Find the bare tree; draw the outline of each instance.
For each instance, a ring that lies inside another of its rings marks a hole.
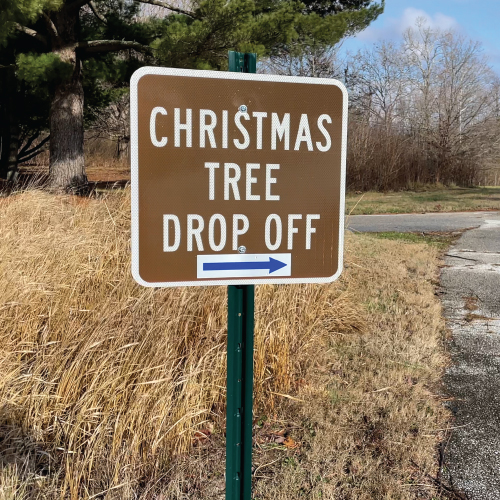
[[[296,55],[290,51],[288,47],[283,47],[279,52],[271,56],[260,65],[259,72],[291,76],[302,76],[320,78],[332,78],[341,79],[343,74],[345,62],[338,55],[339,45],[332,47],[305,47],[299,51],[300,55]]]
[[[491,164],[496,155],[494,132],[499,120],[491,118],[499,111],[498,81],[482,52],[481,45],[452,30],[444,31],[429,28],[423,19],[418,19],[415,27],[407,30],[401,43],[381,42],[368,49],[359,52],[349,61],[350,75],[346,80],[351,96],[351,117],[372,128],[360,134],[379,144],[376,149],[379,165],[378,180],[374,182],[375,174],[368,176],[371,182],[387,185],[414,182],[456,182],[462,184],[472,184],[486,164]],[[370,164],[363,177],[375,167]],[[412,150],[418,157],[412,158],[408,156]]]
[[[493,73],[481,51],[481,45],[454,31],[431,30],[419,19],[416,29],[409,29],[405,35],[405,47],[412,72],[413,101],[411,110],[420,128],[419,134],[424,137],[437,156],[436,180],[438,181],[444,173],[463,158],[474,153],[476,143],[476,125],[486,118],[491,110],[491,88],[493,81]]]
[[[94,113],[94,120],[90,128],[89,133],[91,139],[102,139],[112,141],[116,144],[115,153],[115,158],[122,159],[128,155],[130,138],[130,114],[129,97],[128,93],[111,103],[107,108]]]
[[[400,46],[390,42],[381,42],[370,49],[359,52],[350,62],[351,74],[348,80],[350,86],[352,104],[368,116],[371,123],[389,128],[400,123],[404,116],[403,107],[405,100],[411,92],[409,84],[409,69],[405,55]]]

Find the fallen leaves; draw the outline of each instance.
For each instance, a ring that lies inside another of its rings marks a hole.
[[[283,449],[296,449],[300,447],[300,443],[296,441],[291,437],[290,433],[290,429],[285,427],[279,430],[271,430],[268,425],[266,430],[265,427],[262,432],[257,435],[255,439],[258,445],[269,445],[273,446],[283,447]]]
[[[296,449],[300,447],[300,443],[296,442],[294,439],[289,436],[284,440],[284,446],[289,449]]]
[[[192,441],[193,446],[197,446],[205,444],[208,442],[213,431],[213,425],[211,425],[206,428],[201,429],[196,431],[193,436]]]

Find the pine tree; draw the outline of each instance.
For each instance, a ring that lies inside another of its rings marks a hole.
[[[99,78],[91,76],[101,73],[100,79],[112,69],[119,69],[122,61],[114,60],[112,53],[133,50],[135,54],[151,54],[148,44],[153,38],[144,23],[136,22],[128,26],[138,11],[137,4],[130,5],[117,1],[95,3],[81,0],[8,0],[0,15],[0,40],[4,45],[3,54],[12,46],[23,51],[15,50],[16,80],[13,85],[11,78],[10,96],[15,95],[21,85],[38,90],[39,103],[49,98],[48,126],[50,131],[50,151],[49,184],[52,189],[80,189],[86,185],[83,147],[84,133],[84,70],[87,82],[92,81],[88,94],[95,94]],[[15,146],[15,141],[11,141],[11,151]],[[124,39],[127,34],[132,35],[129,40]],[[1,80],[6,84],[9,80],[5,77]],[[102,12],[110,14],[109,20]]]
[[[321,43],[335,42],[351,31],[366,26],[377,14],[378,5],[370,6],[372,0],[318,0],[301,2],[297,0],[193,0],[189,10],[161,0],[3,0],[0,12],[0,44],[4,45],[2,53],[14,45],[13,61],[8,65],[16,67],[16,82],[35,90],[41,88],[50,102],[49,125],[50,145],[49,187],[59,190],[80,189],[87,184],[84,159],[84,96],[102,103],[109,98],[102,90],[101,82],[107,79],[123,82],[137,66],[157,63],[175,67],[227,69],[227,50],[253,51],[263,55],[300,38]],[[160,18],[148,14],[152,6],[161,7],[167,15]]]
[[[368,0],[303,0],[305,7],[303,13],[308,15],[302,15],[296,27],[296,36],[288,43],[276,46],[273,55],[280,54],[285,54],[289,57],[301,58],[307,54],[322,52],[336,45],[345,37],[354,35],[363,30],[383,12],[385,0],[381,0],[381,4]]]
[[[3,46],[0,50],[0,177],[12,181],[16,180],[18,162],[27,161],[43,150],[49,138],[40,140],[41,132],[48,129],[48,121],[50,102],[47,85],[40,81],[30,82],[19,78],[20,73],[16,67],[16,54],[30,49],[31,40],[19,39],[12,39],[7,44],[5,38]]]

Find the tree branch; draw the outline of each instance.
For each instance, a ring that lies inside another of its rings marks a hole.
[[[43,150],[37,150],[37,151],[28,156],[20,158],[18,158],[18,164],[21,164],[26,162],[34,158],[43,152]]]
[[[46,13],[42,13],[43,16],[45,20],[47,26],[49,30],[55,38],[59,38],[59,34],[53,22],[50,18]]]
[[[40,130],[36,130],[31,136],[27,142],[18,153],[18,156],[22,156],[30,147],[36,138],[40,135]],[[24,129],[26,130],[23,130],[20,137],[19,138],[19,143],[21,144],[25,141],[29,134],[28,130]]]
[[[81,49],[86,53],[113,52],[131,49],[151,56],[153,53],[151,48],[136,42],[131,41],[109,40],[95,40],[93,41],[79,42],[76,46],[77,49]]]
[[[24,129],[19,139],[19,143],[22,144],[31,133],[31,138],[30,136],[26,143],[18,153],[18,156],[23,156],[31,153],[35,149],[31,150],[29,149],[33,143],[41,134],[41,130],[31,131],[27,129]],[[35,145],[34,148],[38,148]]]
[[[100,14],[95,3],[93,0],[90,0],[88,4],[94,14],[103,24],[107,24],[107,20],[104,15]]]
[[[18,158],[18,162],[21,163],[28,161],[33,158],[39,154],[43,152],[43,149],[45,145],[50,139],[50,135],[45,138],[37,145],[30,149],[26,151],[21,151],[19,154]]]
[[[178,8],[159,0],[134,0],[140,3],[148,4],[165,8],[174,12],[175,12],[186,15],[190,17],[195,19],[199,19],[199,16],[198,16],[193,12]]]
[[[47,45],[47,39],[36,31],[34,30],[16,23],[15,26],[17,30],[26,34],[38,40],[46,45]]]

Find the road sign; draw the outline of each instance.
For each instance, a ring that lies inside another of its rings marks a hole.
[[[137,282],[146,286],[168,286],[279,283],[320,283],[334,281],[340,274],[342,267],[347,110],[347,94],[344,86],[336,80],[146,67],[134,73],[131,82],[132,238],[132,273]]]

